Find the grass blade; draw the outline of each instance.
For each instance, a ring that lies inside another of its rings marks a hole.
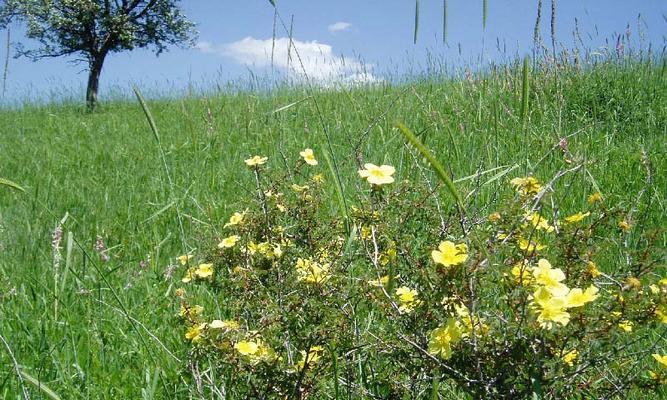
[[[488,0],[483,0],[483,29],[485,30],[487,22],[488,10]]]
[[[133,85],[133,90],[143,110],[148,122],[152,132],[157,142],[160,143],[160,139],[157,127],[151,112],[146,103],[141,93],[137,87]]]
[[[456,184],[470,180],[476,179],[487,174],[498,171],[499,170],[507,167],[507,165],[502,165],[504,166],[500,166],[496,167],[483,171],[478,172],[474,174],[461,178],[455,180],[452,182]]]
[[[141,222],[142,224],[147,222],[157,217],[168,210],[176,204],[176,203],[177,202],[173,201],[168,204]]]
[[[291,108],[311,98],[309,96],[302,99],[280,107],[272,111],[271,114],[275,114],[286,110]]]
[[[329,350],[332,362],[332,366],[334,377],[333,384],[334,382],[334,398],[337,400],[339,399],[339,375],[338,356],[336,350],[330,345]]]
[[[432,386],[430,399],[433,400],[438,400],[439,398],[439,394],[440,378],[436,376],[433,380]]]
[[[345,226],[346,232],[348,233],[350,232],[349,219],[350,221],[346,202],[343,193],[343,189],[340,180],[330,156],[327,151],[323,151],[323,155],[328,166],[331,174],[334,180],[338,203],[339,203],[339,210],[343,212],[343,218]]]
[[[407,140],[420,152],[423,157],[425,157],[440,179],[445,185],[450,193],[454,198],[463,212],[464,210],[464,206],[460,196],[454,184],[440,163],[424,145],[419,140],[410,129],[400,122],[396,122],[396,126]]]
[[[24,380],[30,383],[40,390],[48,397],[54,400],[61,400],[61,398],[52,390],[47,386],[37,379],[30,375],[21,368],[20,373]]]
[[[17,184],[9,180],[2,178],[0,178],[0,185],[9,187],[22,192],[26,192],[24,191],[26,190]]]
[[[447,43],[447,37],[448,17],[448,13],[447,0],[443,0],[443,43]]]
[[[529,84],[530,86],[529,77],[530,68],[529,63],[529,57],[525,55],[524,60],[522,74],[522,87],[521,110],[520,114],[522,121],[526,121],[529,105]]]
[[[419,0],[415,0],[415,15],[414,30],[414,34],[413,43],[416,44],[417,40],[419,25],[419,15],[420,11],[419,8],[420,4]]]

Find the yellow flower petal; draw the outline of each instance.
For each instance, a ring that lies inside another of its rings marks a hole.
[[[365,179],[372,185],[381,186],[379,185],[389,184],[394,182],[394,178],[392,176],[395,172],[395,168],[391,166],[387,165],[377,166],[370,163],[366,163],[363,170],[359,170],[358,173],[361,177]]]
[[[309,148],[304,149],[306,150],[300,152],[300,155],[308,165],[314,166],[318,164],[318,162],[315,157],[314,154],[313,150]]]
[[[455,244],[450,241],[442,241],[436,250],[432,251],[431,256],[435,263],[443,265],[447,267],[452,266],[459,265],[466,261],[468,257],[467,249],[467,245],[463,243],[459,244]]]
[[[268,159],[268,157],[264,157],[256,155],[248,159],[244,160],[245,164],[250,167],[256,167],[260,165],[262,165],[266,163]]]

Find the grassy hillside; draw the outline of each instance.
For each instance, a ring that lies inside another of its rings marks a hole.
[[[104,104],[99,112],[87,114],[80,105],[27,106],[16,110],[0,110],[0,177],[11,179],[27,189],[24,193],[0,186],[0,333],[7,343],[0,346],[0,398],[21,397],[21,384],[15,369],[24,370],[23,385],[38,398],[39,389],[28,381],[34,377],[65,398],[123,398],[188,396],[190,382],[181,375],[188,354],[182,331],[173,320],[178,310],[172,293],[183,271],[173,271],[174,257],[198,247],[197,237],[208,224],[216,224],[241,207],[240,196],[253,187],[248,174],[240,174],[244,159],[257,153],[270,157],[270,167],[281,167],[283,156],[293,158],[302,148],[311,147],[319,154],[332,150],[348,193],[360,184],[355,174],[359,161],[397,165],[398,179],[418,178],[418,170],[401,166],[409,154],[393,124],[398,119],[414,130],[455,178],[460,192],[466,194],[498,172],[510,170],[506,176],[480,188],[466,200],[473,214],[483,215],[507,186],[508,178],[533,173],[546,181],[559,171],[581,163],[582,169],[556,182],[563,212],[578,211],[592,192],[599,190],[606,197],[636,210],[636,224],[664,229],[667,158],[667,76],[663,64],[603,64],[584,72],[571,69],[531,73],[527,118],[521,119],[522,69],[507,67],[461,80],[422,80],[396,87],[385,85],[337,91],[285,89],[268,94],[216,94],[205,97],[148,101],[159,130],[164,159],[137,101]],[[51,235],[62,220],[62,260],[54,260]],[[104,262],[94,250],[98,236],[103,240],[110,260]],[[460,179],[498,167],[503,167],[479,179]],[[564,154],[558,143],[565,137],[570,153]],[[665,233],[659,234],[660,247],[665,248]]]

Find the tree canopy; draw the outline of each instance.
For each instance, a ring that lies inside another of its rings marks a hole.
[[[24,43],[16,46],[17,56],[24,56],[36,61],[44,58],[66,56],[77,56],[77,61],[88,62],[89,78],[86,98],[90,108],[94,108],[96,103],[99,78],[105,58],[111,53],[132,50],[138,48],[151,48],[158,55],[170,45],[191,44],[196,36],[195,25],[184,15],[179,7],[179,0],[0,0],[0,29],[13,22],[24,23],[26,30],[25,36],[37,42],[36,47],[27,47]]]

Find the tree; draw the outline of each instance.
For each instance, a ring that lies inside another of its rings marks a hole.
[[[76,61],[88,63],[88,77],[86,100],[89,109],[94,109],[97,103],[97,97],[100,76],[105,59],[111,53],[132,50],[136,48],[152,48],[158,56],[169,45],[192,44],[195,38],[194,24],[186,18],[178,6],[179,0],[0,0],[0,29],[13,22],[24,23],[26,28],[26,37],[40,43],[36,48],[28,49],[19,43],[16,56],[24,56],[35,61],[45,58],[65,56],[79,56]]]

